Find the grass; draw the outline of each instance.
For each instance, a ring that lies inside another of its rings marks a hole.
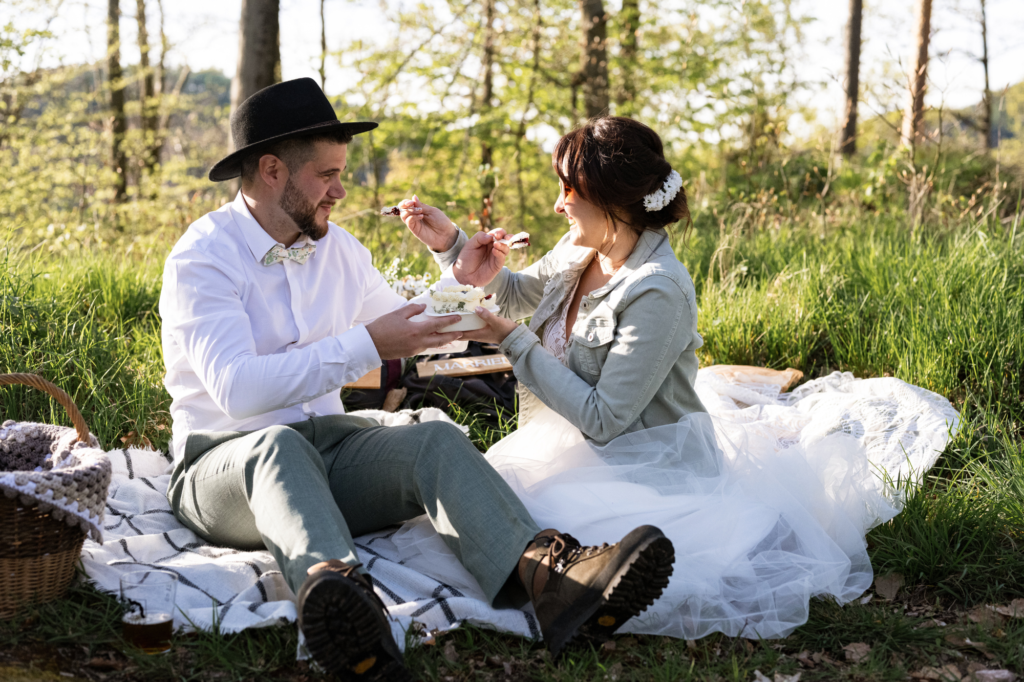
[[[802,673],[801,680],[901,679],[928,666],[1005,666],[1024,673],[1024,619],[981,625],[967,617],[972,607],[1024,598],[1024,382],[1024,245],[1019,217],[1003,225],[992,218],[910,236],[895,217],[864,213],[834,225],[822,239],[820,225],[804,219],[758,230],[725,219],[717,229],[701,225],[677,252],[690,269],[699,293],[702,363],[751,364],[802,369],[810,378],[838,370],[862,376],[895,376],[949,397],[962,414],[961,428],[919,490],[908,491],[904,512],[869,534],[869,549],[877,575],[901,573],[906,586],[894,602],[876,599],[840,608],[826,601],[812,603],[810,622],[784,641],[754,642],[712,636],[692,644],[658,637],[620,637],[612,649],[578,651],[556,665],[533,642],[467,627],[411,650],[407,660],[417,675],[426,680],[750,680],[757,669],[766,675]],[[68,389],[103,443],[133,442],[165,447],[169,436],[168,398],[163,390],[158,315],[161,259],[98,253],[60,262],[12,255],[0,263],[0,371],[36,371]],[[37,665],[40,675],[67,672],[90,679],[315,679],[318,673],[294,661],[295,635],[293,628],[266,629],[225,637],[203,632],[178,637],[170,657],[139,657],[122,643],[116,630],[116,606],[110,598],[80,586],[58,603],[33,608],[0,625],[0,671]],[[67,423],[58,405],[29,389],[0,389],[0,413],[5,418]],[[473,439],[482,449],[499,438],[511,425],[487,426],[468,409],[452,406],[455,418],[470,426]],[[871,651],[860,663],[847,660],[846,644],[865,643]]]

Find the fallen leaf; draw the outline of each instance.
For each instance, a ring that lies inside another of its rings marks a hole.
[[[1003,618],[992,605],[985,605],[976,607],[968,612],[967,616],[969,620],[984,627],[992,627],[1002,625]]]
[[[975,671],[972,675],[972,679],[978,682],[1015,682],[1017,678],[1015,674],[1007,670],[981,670]]]
[[[102,671],[120,670],[125,666],[122,662],[106,658],[101,658],[97,657],[92,659],[88,662],[87,666],[95,670]]]
[[[605,675],[605,679],[611,682],[616,682],[622,675],[622,670],[623,668],[622,663],[616,663],[608,669],[608,673]]]
[[[753,682],[773,682],[759,671],[759,670],[754,670],[754,678]]]
[[[511,663],[507,661],[503,663],[503,668],[506,676],[511,676],[512,674],[512,668]]]
[[[608,651],[608,652],[616,650],[616,642],[613,640],[609,640],[604,642],[601,647],[604,651]]]
[[[442,655],[448,662],[453,663],[458,661],[459,657],[454,644],[452,641],[448,641],[444,646],[442,651]]]
[[[1001,615],[1010,618],[1024,618],[1024,599],[1016,599],[1006,606],[996,606],[995,611]]]
[[[784,675],[780,673],[776,673],[774,676],[774,682],[800,682],[800,680],[802,673],[799,672],[793,675]]]
[[[904,577],[898,573],[892,573],[876,578],[874,583],[875,591],[882,597],[890,601],[894,600],[904,583]]]
[[[866,660],[869,656],[871,651],[871,647],[865,643],[852,643],[844,646],[843,649],[845,653],[846,660],[853,663],[859,663]]]
[[[869,603],[870,603],[873,598],[873,594],[870,593],[860,599],[859,602],[861,605],[865,605]]]
[[[798,662],[805,667],[811,668],[815,667],[815,661],[811,659],[810,651],[804,650],[797,654],[795,657]]]

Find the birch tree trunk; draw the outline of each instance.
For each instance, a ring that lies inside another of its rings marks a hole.
[[[242,0],[237,67],[231,90],[231,108],[233,113],[244,100],[258,91],[280,81],[279,12],[279,0]],[[232,140],[231,149],[235,148]]]
[[[140,51],[140,69],[141,73],[140,96],[142,128],[146,147],[146,151],[143,162],[146,175],[152,175],[158,160],[159,148],[155,145],[158,137],[157,125],[158,121],[158,105],[155,92],[154,73],[150,65],[150,48],[146,23],[146,0],[137,0],[138,43]]]
[[[319,72],[321,83],[321,89],[325,89],[326,74],[325,65],[326,57],[327,53],[326,34],[325,5],[326,0],[320,0],[321,39],[321,54]]]
[[[915,43],[916,47],[911,64],[907,104],[904,114],[902,126],[901,146],[913,148],[921,132],[924,105],[923,101],[926,88],[929,55],[930,23],[932,7],[932,0],[915,0]]]
[[[112,132],[112,163],[117,176],[114,201],[119,204],[125,200],[127,187],[127,158],[124,148],[124,140],[126,129],[124,84],[120,61],[120,42],[119,31],[120,13],[119,0],[108,0],[107,34],[108,44],[107,54],[108,82],[111,94]]]
[[[850,14],[847,32],[846,95],[845,115],[843,135],[840,150],[843,155],[849,157],[856,153],[857,145],[857,113],[859,93],[859,68],[861,41],[862,11],[863,0],[850,0]]]
[[[981,11],[980,19],[982,42],[982,55],[980,60],[984,71],[984,91],[982,101],[981,124],[981,131],[984,137],[986,149],[993,149],[996,145],[996,140],[993,135],[992,110],[992,96],[989,77],[989,60],[987,38],[987,23],[986,0],[980,0]]]
[[[616,102],[618,115],[627,116],[636,115],[638,108],[636,101],[636,87],[638,40],[637,34],[640,23],[639,0],[623,0],[620,15],[620,58],[621,70],[617,92]]]
[[[581,70],[585,113],[588,119],[607,113],[609,102],[607,51],[607,19],[602,0],[580,0],[581,16]]]
[[[485,21],[482,65],[481,63],[483,87],[480,110],[481,122],[480,134],[481,146],[481,176],[480,183],[481,197],[480,230],[492,230],[492,197],[495,184],[493,169],[493,151],[491,139],[492,131],[490,118],[492,113],[494,51],[494,26],[495,0],[485,0]]]

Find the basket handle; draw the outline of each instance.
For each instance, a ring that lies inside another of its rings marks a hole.
[[[70,396],[62,389],[38,375],[26,373],[14,373],[10,374],[0,374],[0,385],[26,385],[37,389],[46,393],[52,397],[65,408],[77,432],[78,440],[87,443],[89,442],[89,429],[80,411]]]

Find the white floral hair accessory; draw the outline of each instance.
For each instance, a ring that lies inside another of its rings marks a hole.
[[[662,209],[668,205],[675,197],[682,187],[682,177],[673,169],[665,181],[661,189],[644,197],[644,207],[647,212],[657,211]]]

